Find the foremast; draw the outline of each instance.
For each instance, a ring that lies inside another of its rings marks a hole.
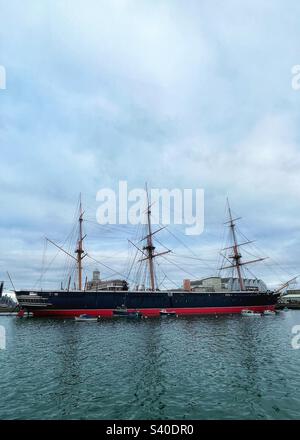
[[[79,206],[79,215],[78,219],[79,225],[79,232],[78,236],[77,247],[75,251],[76,257],[70,253],[50,239],[46,237],[46,240],[62,251],[67,255],[76,261],[78,278],[78,289],[82,291],[82,273],[83,269],[82,265],[82,261],[87,254],[83,248],[83,241],[85,237],[83,234],[83,217],[84,213],[82,207],[81,195],[80,193]],[[71,279],[70,275],[68,285],[68,290],[69,290]]]

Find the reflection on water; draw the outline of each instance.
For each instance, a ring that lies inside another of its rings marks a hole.
[[[299,418],[300,410],[299,382],[300,350],[293,350],[291,344],[291,330],[293,325],[300,324],[300,311],[289,311],[273,316],[254,319],[238,316],[171,318],[136,321],[118,320],[104,320],[99,323],[81,323],[72,321],[28,319],[0,317],[0,325],[6,326],[7,340],[7,350],[0,350],[1,376],[0,419],[122,419],[216,419]]]

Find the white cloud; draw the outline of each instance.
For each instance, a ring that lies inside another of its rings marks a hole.
[[[298,1],[293,2],[293,8],[288,8],[280,2],[236,1],[189,2],[173,1],[158,2],[123,0],[99,1],[93,0],[26,2],[0,0],[0,32],[1,44],[0,63],[7,67],[8,90],[0,96],[1,206],[6,215],[1,224],[8,234],[11,246],[0,236],[0,245],[7,262],[15,260],[21,270],[25,246],[36,250],[36,240],[49,230],[60,237],[60,225],[65,232],[80,190],[93,213],[96,192],[102,186],[115,186],[119,180],[128,179],[131,186],[142,186],[146,180],[155,187],[203,187],[206,192],[206,232],[201,238],[215,244],[222,218],[225,196],[229,195],[235,208],[253,225],[251,232],[262,237],[268,250],[280,243],[282,261],[288,262],[287,253],[299,262],[297,242],[299,186],[299,95],[291,89],[290,67],[299,63]],[[19,276],[30,279],[30,263],[35,273],[35,259],[27,254],[28,272]]]

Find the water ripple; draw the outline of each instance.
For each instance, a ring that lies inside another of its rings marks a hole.
[[[300,410],[299,385],[300,352],[291,348],[291,330],[293,325],[300,324],[300,312],[291,311],[274,317],[249,319],[240,316],[208,317],[194,317],[174,319],[154,319],[137,322],[122,320],[105,320],[97,324],[32,319],[24,320],[0,316],[0,324],[6,326],[7,340],[7,350],[0,351],[1,374],[0,419],[196,419],[298,419]]]

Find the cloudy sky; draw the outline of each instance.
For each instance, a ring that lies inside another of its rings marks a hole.
[[[0,195],[0,278],[7,280],[6,270],[10,272],[17,288],[30,287],[37,282],[42,265],[45,234],[62,245],[71,230],[78,194],[82,192],[87,217],[94,222],[97,208],[96,193],[102,187],[117,187],[119,180],[127,180],[129,188],[143,187],[145,181],[155,188],[203,188],[205,192],[205,231],[197,238],[180,237],[194,253],[208,262],[180,261],[187,271],[198,276],[212,274],[215,268],[222,235],[226,196],[230,198],[234,213],[242,217],[240,226],[249,238],[256,240],[263,254],[269,256],[268,264],[254,265],[250,269],[271,284],[279,283],[300,272],[299,240],[300,236],[300,91],[293,90],[291,68],[300,63],[300,3],[296,0],[208,0],[25,0],[0,0],[0,64],[6,68],[7,88],[0,91],[0,146],[1,150]],[[135,234],[134,229],[109,231],[94,225],[90,234],[89,250],[118,271],[125,270],[128,247],[127,237]],[[56,286],[60,281],[62,260],[59,254],[45,280]],[[165,270],[172,279],[180,280],[188,275],[166,262]],[[165,245],[172,247],[175,243],[164,230]],[[57,254],[50,246],[46,257],[48,262]],[[188,250],[177,242],[176,251],[186,255]],[[96,263],[86,267],[92,271]],[[109,275],[104,266],[100,270]]]

